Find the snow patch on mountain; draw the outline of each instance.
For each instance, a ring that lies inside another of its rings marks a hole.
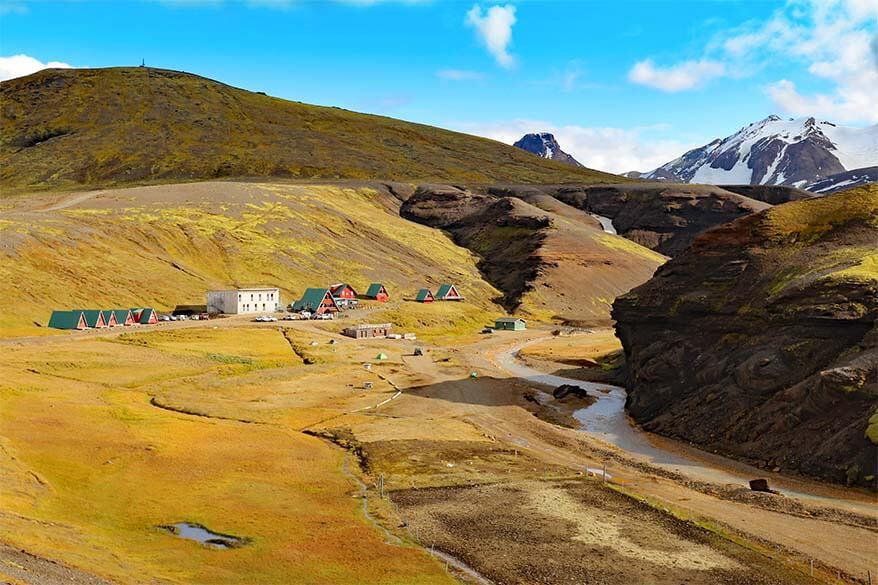
[[[644,175],[645,179],[678,181],[694,183],[721,184],[803,185],[849,170],[878,164],[878,125],[864,128],[841,127],[833,123],[812,118],[784,119],[773,115],[745,127],[725,139],[717,139],[702,147],[688,151],[680,157]]]

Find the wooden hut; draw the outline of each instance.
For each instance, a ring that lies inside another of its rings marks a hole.
[[[82,311],[56,311],[52,312],[48,325],[48,327],[56,329],[73,330],[83,330],[89,328]]]
[[[429,289],[424,288],[420,289],[415,298],[416,302],[427,303],[432,303],[435,299],[433,295]]]
[[[362,297],[362,298],[374,300],[381,302],[386,302],[390,298],[385,286],[381,283],[371,283],[366,293]]]
[[[436,299],[440,301],[462,301],[464,298],[458,291],[455,285],[451,284],[441,284],[435,296]]]
[[[292,307],[292,311],[308,311],[317,314],[321,314],[329,312],[338,312],[339,308],[337,303],[330,290],[325,288],[307,288],[301,299],[295,301]]]

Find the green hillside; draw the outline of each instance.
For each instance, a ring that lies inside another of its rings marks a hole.
[[[484,183],[497,182],[549,183],[621,181],[617,176],[549,161],[496,141],[389,118],[294,102],[240,89],[188,73],[147,68],[48,70],[0,83],[0,184],[7,189],[67,188],[252,176],[315,179],[373,179]]]

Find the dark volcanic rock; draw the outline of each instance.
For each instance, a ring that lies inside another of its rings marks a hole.
[[[524,204],[512,198],[475,193],[456,187],[444,185],[423,185],[418,187],[413,195],[403,203],[400,212],[404,218],[449,231],[457,243],[475,252],[480,256],[479,269],[491,283],[504,293],[504,298],[499,300],[509,311],[517,308],[524,293],[530,290],[544,262],[537,253],[552,222],[547,216],[523,209]]]
[[[766,204],[715,186],[655,183],[635,183],[631,184],[576,186],[560,186],[548,191],[559,200],[592,213],[611,218],[616,231],[625,237],[668,256],[673,256],[687,247],[695,236],[707,229],[765,209]]]
[[[778,467],[849,484],[875,486],[878,433],[878,270],[875,265],[878,246],[878,186],[873,185],[824,197],[789,203],[708,231],[695,239],[693,245],[660,268],[652,280],[615,300],[613,311],[628,366],[628,412],[648,430],[679,438],[764,466]]]

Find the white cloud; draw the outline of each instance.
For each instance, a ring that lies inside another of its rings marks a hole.
[[[471,70],[451,69],[444,69],[436,72],[436,76],[443,80],[456,81],[479,80],[484,78],[484,75],[480,72]]]
[[[656,67],[650,58],[636,63],[628,74],[631,81],[667,91],[679,91],[695,87],[711,78],[752,75],[768,66],[786,66],[794,71],[798,68],[818,80],[830,84],[830,90],[809,93],[798,88],[807,84],[802,80],[796,83],[787,78],[773,82],[766,87],[767,94],[782,112],[793,115],[814,115],[842,122],[878,122],[878,108],[875,101],[878,90],[878,0],[789,0],[767,20],[748,22],[735,29],[723,31],[706,45],[700,60],[689,60],[666,68]]]
[[[705,59],[697,61],[687,61],[668,67],[657,67],[650,58],[636,63],[629,72],[628,77],[632,82],[669,92],[677,92],[701,86],[711,79],[723,76],[725,72],[725,66],[721,62]]]
[[[451,125],[458,130],[494,139],[511,145],[528,132],[552,132],[563,149],[583,164],[591,168],[617,173],[632,171],[649,171],[677,157],[698,144],[665,139],[653,139],[644,135],[654,132],[668,130],[667,125],[662,124],[649,127],[625,129],[619,128],[586,127],[574,125],[559,126],[547,121],[535,120],[514,120],[488,124],[463,122]]]
[[[515,64],[515,58],[507,51],[512,37],[512,28],[516,21],[516,7],[510,4],[502,6],[496,5],[489,8],[483,13],[481,6],[476,4],[467,13],[465,23],[469,26],[474,27],[479,38],[500,65],[505,68],[512,68]]]
[[[13,78],[25,76],[47,68],[71,68],[71,65],[63,62],[53,61],[44,63],[28,55],[20,54],[6,57],[0,56],[0,81],[4,81]]]

